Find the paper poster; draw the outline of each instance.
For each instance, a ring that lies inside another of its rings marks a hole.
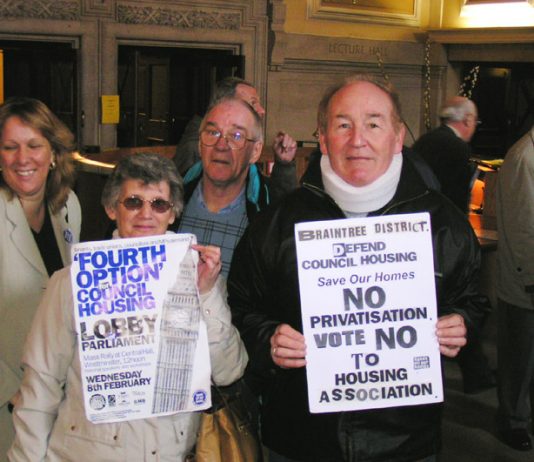
[[[197,253],[191,249],[191,244],[197,242],[192,234],[167,234],[151,237],[82,243],[73,246],[73,262],[71,270],[75,316],[86,416],[93,423],[116,422],[205,409],[211,405],[210,384],[211,371],[206,326],[201,316],[196,281]]]
[[[120,114],[119,95],[101,95],[102,117],[102,124],[119,124]]]
[[[299,223],[295,227],[303,327],[307,348],[307,375],[310,412],[315,413],[347,411],[442,402],[443,395],[439,347],[435,333],[437,316],[430,218],[426,213]]]

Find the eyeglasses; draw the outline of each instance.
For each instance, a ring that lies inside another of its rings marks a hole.
[[[242,149],[245,145],[247,141],[254,142],[258,140],[247,138],[244,133],[238,130],[234,130],[230,131],[223,135],[221,131],[213,129],[205,128],[200,134],[200,140],[203,145],[208,146],[214,146],[218,142],[220,138],[224,138],[231,150],[237,150]]]
[[[482,122],[479,118],[478,120],[478,116],[475,116],[475,115],[471,113],[467,115],[470,116],[474,119],[473,120],[476,127],[480,126],[482,123]]]
[[[174,204],[168,201],[161,198],[157,198],[150,200],[143,199],[137,196],[132,196],[118,202],[123,204],[126,209],[131,211],[140,210],[145,202],[148,202],[150,205],[152,210],[158,213],[164,213],[168,211]]]

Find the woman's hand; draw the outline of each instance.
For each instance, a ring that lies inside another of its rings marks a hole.
[[[200,294],[208,293],[214,286],[221,269],[221,252],[219,247],[213,246],[204,246],[196,244],[191,246],[193,249],[199,252],[199,260],[197,269],[198,271],[198,287]]]

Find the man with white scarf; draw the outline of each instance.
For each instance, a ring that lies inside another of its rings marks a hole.
[[[270,462],[318,461],[323,462],[362,460],[386,462],[434,461],[440,445],[441,404],[435,404],[339,413],[311,414],[308,408],[306,373],[306,345],[302,330],[294,225],[299,222],[406,213],[430,212],[439,320],[436,325],[436,334],[442,355],[454,358],[466,341],[466,324],[477,322],[477,276],[480,258],[478,243],[465,216],[439,193],[428,188],[411,162],[404,159],[401,152],[405,133],[398,97],[392,88],[364,75],[355,75],[328,90],[319,106],[318,117],[321,158],[310,164],[300,188],[291,193],[275,207],[262,214],[251,224],[235,250],[228,282],[229,298],[234,323],[240,332],[251,358],[245,378],[262,399],[261,424],[263,442],[268,449]]]

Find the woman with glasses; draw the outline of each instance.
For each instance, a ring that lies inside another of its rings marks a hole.
[[[132,460],[183,461],[195,442],[199,424],[200,413],[181,413],[165,416],[114,423],[92,424],[85,418],[78,346],[73,317],[74,308],[69,267],[54,275],[36,314],[23,357],[24,373],[21,395],[15,406],[14,421],[17,435],[9,454],[10,460],[87,461],[128,461]],[[183,205],[183,187],[172,160],[152,154],[137,154],[121,159],[104,187],[102,202],[109,217],[117,222],[116,239],[166,234],[168,227],[181,212]],[[242,375],[247,361],[247,356],[236,329],[232,326],[230,313],[226,303],[226,289],[219,275],[221,266],[220,251],[216,246],[193,246],[200,254],[198,269],[198,284],[201,314],[207,326],[212,378],[217,385],[226,385],[235,381]]]
[[[14,436],[11,411],[22,377],[20,366],[23,344],[34,314],[50,276],[70,262],[70,245],[78,241],[81,223],[81,214],[79,202],[71,188],[74,181],[74,168],[71,155],[74,148],[73,136],[66,126],[55,116],[45,104],[35,99],[18,97],[8,99],[0,108],[0,349],[0,462],[6,460],[6,453]]]

